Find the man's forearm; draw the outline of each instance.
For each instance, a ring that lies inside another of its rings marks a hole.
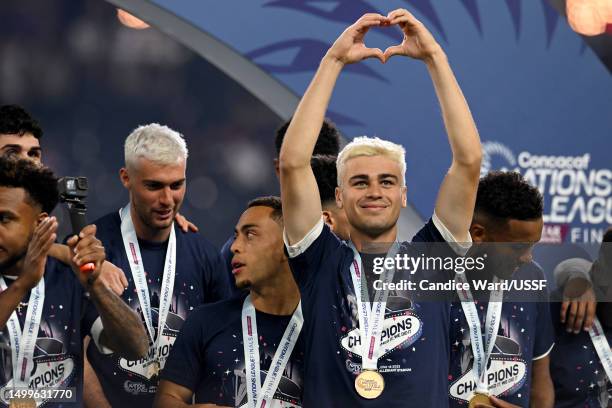
[[[532,367],[532,376],[530,402],[530,406],[536,408],[553,408],[554,404],[554,386],[550,375],[549,360],[549,356],[544,357],[534,361]]]
[[[97,281],[90,287],[90,292],[91,298],[100,316],[104,328],[100,340],[103,344],[127,359],[134,360],[144,357],[148,351],[148,337],[143,324],[138,315],[125,304],[122,299],[109,290],[103,283]]]
[[[440,50],[425,61],[434,85],[443,115],[444,122],[453,154],[453,163],[464,165],[480,167],[481,149],[479,135],[468,105],[444,52]]]
[[[49,256],[50,256],[66,264],[70,265],[72,261],[72,255],[69,247],[66,245],[55,243],[51,246],[49,252]]]
[[[531,394],[530,401],[530,407],[539,408],[554,408],[554,394],[552,382],[550,384],[550,390],[541,390],[533,389]]]
[[[337,78],[342,68],[342,63],[326,56],[322,61],[319,68],[298,107],[285,136],[279,157],[281,189],[281,197],[283,204],[283,213],[286,234],[291,244],[300,241],[320,218],[322,209],[316,181],[310,165],[311,158],[324,118],[325,113]]]
[[[14,283],[5,290],[0,293],[0,329],[4,329],[5,326],[10,317],[13,312],[18,306],[21,301],[27,292],[27,291],[19,281],[18,278]]]
[[[83,403],[86,408],[112,408],[105,395],[96,373],[88,360],[86,351],[84,354],[84,388],[86,391],[83,395]],[[86,350],[90,342],[90,337],[86,337],[84,341],[84,350]]]
[[[310,161],[325,115],[337,79],[344,64],[331,57],[325,56],[322,61],[316,73],[299,104],[288,128],[279,156],[279,163],[281,168],[289,166],[310,167]]]
[[[183,401],[179,398],[173,395],[158,391],[156,395],[154,404],[152,408],[184,408],[191,407],[192,405]]]

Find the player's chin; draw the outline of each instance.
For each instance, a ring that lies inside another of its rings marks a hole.
[[[397,220],[392,217],[391,214],[387,214],[383,217],[381,213],[381,216],[369,217],[364,217],[363,223],[366,227],[368,231],[376,234],[380,233],[385,232],[394,226]]]
[[[151,223],[156,229],[163,229],[167,228],[173,224],[174,218],[168,218],[160,219],[156,217],[154,217]]]
[[[235,283],[237,288],[240,289],[246,289],[250,288],[252,284],[250,280],[249,279],[241,278],[237,278]]]

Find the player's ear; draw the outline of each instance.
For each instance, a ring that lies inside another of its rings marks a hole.
[[[128,170],[126,167],[122,167],[119,172],[120,181],[126,189],[130,187],[130,179]]]

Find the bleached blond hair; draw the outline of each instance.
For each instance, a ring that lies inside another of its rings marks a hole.
[[[187,160],[188,154],[188,150],[184,139],[182,135],[168,127],[155,123],[137,127],[126,139],[124,149],[126,167],[135,167],[139,158],[144,158],[160,165],[173,165]]]
[[[339,154],[336,161],[337,173],[337,180],[338,186],[341,186],[347,161],[353,158],[363,156],[371,157],[376,156],[382,156],[388,158],[397,163],[400,167],[402,178],[402,186],[405,185],[405,176],[406,170],[405,151],[404,147],[395,143],[375,137],[360,136],[355,138],[342,149]]]

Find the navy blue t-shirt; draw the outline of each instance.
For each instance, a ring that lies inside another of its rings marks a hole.
[[[305,352],[304,407],[404,407],[408,404],[423,407],[444,407],[448,405],[447,391],[448,387],[449,339],[448,335],[450,302],[446,301],[429,301],[418,303],[400,295],[389,296],[381,338],[381,345],[391,350],[378,359],[378,370],[384,376],[385,390],[376,400],[366,400],[358,395],[354,387],[355,378],[361,371],[361,342],[356,297],[350,273],[350,265],[353,260],[353,251],[332,233],[328,226],[324,225],[321,233],[304,252],[290,259],[290,265],[301,292],[305,322],[303,329]],[[415,242],[445,242],[431,219],[414,238]],[[405,244],[403,248],[409,248],[411,244]]]
[[[227,273],[217,250],[199,234],[191,232],[185,233],[175,226],[176,240],[176,274],[171,305],[159,347],[160,364],[162,368],[185,319],[196,308],[205,303],[215,302],[229,296]],[[102,354],[92,341],[87,351],[87,356],[99,379],[107,399],[113,407],[151,407],[157,387],[158,377],[147,373],[147,360],[129,361],[114,354]],[[97,236],[105,245],[107,260],[123,270],[129,283],[121,298],[137,313],[143,316],[120,230],[120,217],[116,211],[94,222],[97,226]],[[153,243],[139,240],[139,244],[148,284],[152,310],[153,325],[156,331],[162,278],[167,243]]]
[[[501,320],[495,347],[489,361],[487,371],[488,384],[490,392],[504,400],[522,407],[529,407],[532,367],[533,360],[546,356],[554,345],[554,338],[547,292],[539,293],[541,302],[503,302]],[[476,385],[472,371],[474,359],[468,325],[460,301],[451,306],[451,361],[449,397],[451,407],[467,407]],[[513,278],[519,280],[544,279],[543,271],[534,263],[527,263],[514,273]],[[484,333],[484,322],[488,306],[487,302],[478,302],[477,309],[479,314],[482,333]],[[504,296],[513,299],[518,298],[521,294],[505,292]]]
[[[561,323],[559,318],[561,305],[557,303],[551,303],[551,310],[555,327],[556,339],[555,348],[551,354],[550,369],[555,391],[555,408],[594,408],[607,407],[611,399],[612,385],[608,379],[590,337],[589,333],[582,331],[576,334],[566,332],[565,324]],[[604,327],[607,340],[612,345],[612,330]]]
[[[93,321],[82,318],[88,303],[83,288],[69,266],[49,257],[46,264],[44,277],[45,285],[45,295],[42,316],[34,353],[34,368],[30,380],[30,388],[63,389],[74,387],[76,391],[76,403],[58,403],[46,402],[41,406],[46,408],[81,407],[83,387],[83,339],[90,331]],[[12,385],[12,362],[10,338],[8,328],[0,329],[0,398],[4,395],[4,390]],[[22,331],[28,307],[22,307],[17,313]],[[0,407],[7,407],[6,401],[0,400]],[[9,287],[13,281],[9,278],[4,278]],[[29,294],[22,300],[28,303]]]
[[[160,377],[194,391],[196,404],[211,403],[222,406],[241,407],[247,405],[247,394],[241,316],[243,302],[247,293],[243,293],[229,300],[200,307],[188,318],[175,343],[166,365]],[[276,316],[257,311],[256,316],[260,355],[261,382],[262,386],[281,338],[292,316]],[[282,407],[301,407],[303,383],[303,349],[301,334],[285,369],[274,398]]]

